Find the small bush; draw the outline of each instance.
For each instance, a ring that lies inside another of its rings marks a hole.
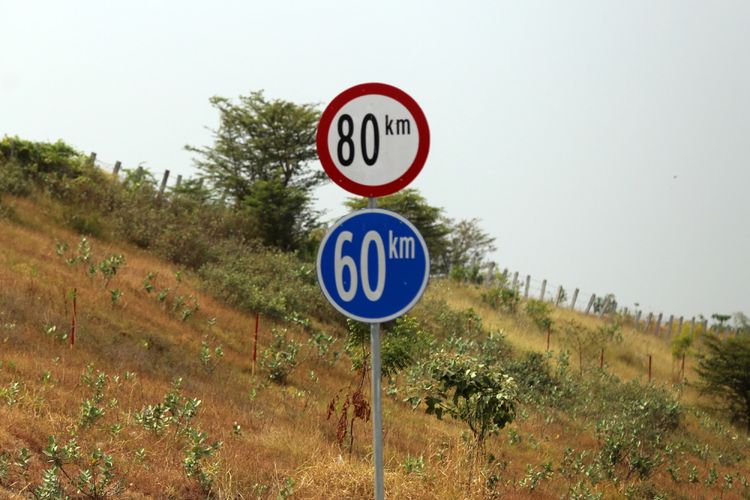
[[[481,294],[481,300],[494,309],[501,309],[510,313],[516,313],[520,300],[520,293],[516,290],[511,289],[509,288],[499,287],[497,288],[493,288]]]
[[[526,302],[525,311],[527,315],[537,327],[542,331],[546,331],[552,327],[551,311],[549,304],[543,301],[534,299],[530,299]]]
[[[270,380],[282,384],[286,382],[288,376],[297,364],[297,356],[299,349],[299,344],[292,339],[288,339],[286,330],[278,330],[274,328],[272,331],[273,339],[270,347],[264,351],[261,365],[268,370],[268,376]]]

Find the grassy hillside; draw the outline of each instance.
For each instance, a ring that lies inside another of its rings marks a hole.
[[[366,498],[372,496],[371,423],[366,421],[370,379],[355,367],[367,354],[357,342],[357,326],[347,324],[317,297],[304,263],[267,250],[247,251],[192,272],[125,241],[107,217],[100,220],[99,237],[81,236],[69,213],[87,214],[79,206],[33,191],[31,196],[2,195],[0,210],[0,491],[1,497],[162,498]],[[616,318],[594,318],[567,311],[551,311],[554,327],[547,353],[547,337],[520,303],[515,310],[492,307],[481,297],[487,290],[435,279],[407,322],[387,326],[385,353],[403,361],[384,382],[385,487],[388,498],[595,498],[599,497],[748,498],[749,435],[709,408],[711,401],[681,380],[667,341],[619,326]],[[478,451],[468,425],[447,416],[442,421],[404,400],[434,386],[435,360],[447,360],[457,366],[467,360],[514,377],[514,420],[485,441]],[[252,372],[254,312],[262,311],[256,373]],[[581,358],[574,340],[580,332],[611,332],[581,350]],[[70,346],[74,294],[76,313],[76,345]],[[693,356],[688,356],[686,380],[694,383]],[[653,358],[653,383],[646,381],[648,354]],[[362,419],[340,420],[345,408],[349,419],[358,408]],[[365,403],[356,397],[360,384]],[[604,369],[598,369],[604,348]]]

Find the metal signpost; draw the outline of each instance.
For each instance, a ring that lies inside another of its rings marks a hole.
[[[407,219],[396,213],[376,208],[376,197],[392,194],[407,186],[420,172],[425,163],[429,149],[430,135],[426,119],[420,107],[409,95],[395,87],[380,83],[368,83],[355,86],[339,94],[322,113],[317,133],[317,152],[324,169],[330,178],[347,191],[369,198],[367,209],[356,211],[340,219],[328,230],[319,247],[316,267],[320,286],[328,301],[345,316],[371,325],[372,401],[373,419],[373,454],[375,466],[375,499],[384,499],[380,339],[380,324],[403,315],[415,305],[425,290],[429,276],[429,254],[423,237]]]

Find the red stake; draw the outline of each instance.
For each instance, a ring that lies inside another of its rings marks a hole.
[[[259,313],[260,312],[256,313],[255,328],[254,337],[253,356],[252,375],[254,376],[256,371],[257,353],[257,345],[259,325]]]
[[[649,354],[648,357],[649,358],[648,365],[648,378],[649,382],[651,381],[652,377],[652,355]]]
[[[603,369],[604,357],[604,349],[602,346],[601,350],[600,359],[600,369]]]
[[[74,288],[72,298],[72,319],[71,324],[70,343],[71,349],[75,343],[75,338],[77,323],[77,317],[76,319],[77,312],[76,297],[77,293],[77,289]]]

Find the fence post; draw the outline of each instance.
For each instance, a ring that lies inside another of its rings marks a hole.
[[[544,300],[545,291],[546,287],[547,281],[545,278],[542,282],[540,296],[540,300]]]
[[[571,301],[570,309],[573,310],[574,310],[576,301],[579,293],[579,289],[577,288],[576,288],[573,293],[573,295]]]
[[[182,179],[182,175],[180,174],[178,174],[176,181],[176,187],[179,187],[181,185]]]
[[[660,331],[663,314],[661,313],[659,313],[656,323],[655,328],[655,334],[658,336],[660,336]]]
[[[643,311],[638,310],[637,312],[636,310],[634,322],[635,324],[635,329],[638,330],[640,329],[640,320],[642,312]]]
[[[651,313],[649,313],[647,319],[647,323],[646,325],[645,332],[648,333],[650,329],[652,322],[653,318],[653,314]]]
[[[518,279],[518,271],[514,272],[512,284],[512,289],[515,293],[517,287]]]
[[[165,190],[168,179],[170,174],[170,170],[165,170],[162,181],[161,182],[159,190],[159,196],[160,198],[163,194]]]
[[[525,284],[524,299],[528,299],[529,290],[530,286],[530,275],[527,275],[526,278]]]
[[[558,290],[555,302],[555,306],[558,307],[562,299],[563,292],[563,288],[561,284],[558,288]]]
[[[90,155],[89,160],[93,165],[95,162],[97,157],[97,153],[95,152],[91,152]]]
[[[704,336],[707,332],[708,320],[706,319],[705,318],[702,322],[702,333]]]
[[[588,315],[591,309],[596,298],[596,294],[592,294],[585,310],[585,314]]]
[[[670,338],[673,333],[674,315],[670,315],[667,325],[668,333],[669,337],[670,335]]]
[[[695,318],[694,315],[691,319],[690,330],[690,336],[693,337],[695,332]]]
[[[115,164],[112,173],[115,178],[117,178],[119,174],[119,172],[121,168],[121,161],[117,160]]]
[[[678,321],[678,326],[677,335],[682,335],[683,320],[683,316],[680,316],[679,320]]]

